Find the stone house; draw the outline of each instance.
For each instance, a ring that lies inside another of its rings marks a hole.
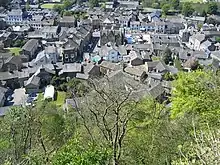
[[[26,93],[30,94],[33,93],[38,93],[40,90],[40,78],[34,75],[30,77],[25,84],[25,87]]]
[[[39,45],[39,41],[35,39],[32,39],[28,41],[22,48],[22,52],[28,59],[28,61],[36,57],[36,55],[38,51]]]
[[[196,50],[200,50],[200,45],[204,42],[206,37],[205,38],[205,34],[196,34],[189,37],[189,44],[190,48]]]
[[[77,22],[75,18],[73,17],[75,16],[64,16],[60,18],[58,23],[60,27],[70,27],[68,28],[72,27],[76,27],[77,26]]]
[[[1,66],[0,71],[9,71],[9,72],[17,70],[21,70],[23,66],[22,67],[22,62],[20,57],[18,56],[12,56],[10,57],[6,60],[2,59],[2,68]]]
[[[100,70],[101,74],[108,75],[112,72],[115,71],[119,70],[120,68],[120,66],[118,64],[106,61],[102,61],[102,63],[100,65]]]
[[[126,67],[124,70],[125,72],[132,76],[135,80],[139,81],[143,81],[147,78],[146,69],[143,65],[139,65],[139,66]]]

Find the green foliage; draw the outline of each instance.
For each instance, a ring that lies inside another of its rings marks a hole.
[[[63,3],[64,10],[65,9],[69,9],[75,2],[75,0],[64,0]]]
[[[168,112],[163,105],[158,103],[152,99],[143,99],[139,104],[136,110],[137,110],[136,114],[129,127],[132,130],[128,132],[125,140],[124,149],[124,154],[121,162],[126,162],[126,164],[135,164],[142,165],[149,164],[158,165],[165,164],[169,164],[170,160],[175,159],[177,151],[177,147],[181,141],[185,141],[186,138],[189,138],[188,130],[190,122],[187,119],[170,122],[169,120],[169,116]]]
[[[175,9],[176,10],[180,8],[180,0],[171,0],[171,4],[174,10]]]
[[[220,43],[220,37],[215,37],[215,40]]]
[[[177,80],[174,81],[173,85],[174,87],[172,91],[172,98],[171,96],[172,101],[171,116],[174,118],[179,116],[183,116],[187,114],[200,115],[201,120],[206,120],[215,124],[218,122],[217,117],[218,119],[220,113],[219,108],[220,110],[219,104],[217,103],[219,98],[220,98],[219,78],[217,76],[213,76],[212,73],[208,73],[201,71],[194,71],[196,72],[184,73],[179,73],[178,76]]]
[[[72,16],[74,14],[70,11],[64,11],[63,14],[63,16]]]
[[[194,8],[193,8],[191,3],[189,2],[185,2],[183,5],[182,9],[182,13],[184,16],[188,16],[187,17],[192,15],[194,11]]]
[[[163,60],[165,64],[170,64],[168,63],[173,61],[172,56],[172,51],[168,48],[166,48],[163,53],[162,60]]]
[[[210,14],[216,14],[218,10],[218,6],[217,2],[209,2],[208,5],[208,9],[207,13]]]
[[[175,59],[174,62],[174,66],[180,71],[183,69],[181,63],[179,59]]]
[[[96,7],[98,7],[99,3],[99,0],[89,0],[89,4],[91,8]]]
[[[64,6],[62,5],[57,5],[59,4],[53,6],[53,10],[57,11],[58,13],[62,13],[64,10]]]
[[[192,141],[184,143],[183,145],[179,145],[178,150],[179,148],[179,159],[173,161],[172,164],[178,165],[193,164],[217,164],[219,163],[220,137],[220,130],[211,128],[213,129],[207,128],[209,129],[204,131],[202,130],[196,131],[194,128],[194,138]]]
[[[68,164],[75,165],[81,165],[79,164],[86,165],[102,165],[106,164],[109,159],[109,155],[110,155],[108,150],[102,147],[97,146],[92,144],[87,144],[87,146],[83,145],[83,143],[76,139],[71,139],[66,145],[59,150],[53,158],[53,164],[56,165],[64,165]]]
[[[24,40],[18,39],[14,41],[13,41],[11,45],[11,47],[23,47],[25,45],[26,41]]]
[[[162,11],[163,15],[167,15],[170,8],[170,5],[168,4],[164,4],[162,7]]]
[[[166,72],[163,76],[163,79],[167,81],[174,81],[172,80],[176,79],[176,75],[171,74],[170,72]]]
[[[159,9],[160,8],[160,4],[158,3],[153,3],[152,6],[152,8]]]
[[[86,82],[86,81],[81,80],[73,78],[73,80],[72,78],[69,82],[68,80],[67,86],[68,90],[66,91],[68,91],[68,95],[71,96],[72,96],[72,92],[74,92],[76,96],[81,97],[83,96],[90,91],[90,88]]]

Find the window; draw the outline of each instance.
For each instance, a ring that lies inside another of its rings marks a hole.
[[[68,54],[65,54],[65,58],[68,58]]]

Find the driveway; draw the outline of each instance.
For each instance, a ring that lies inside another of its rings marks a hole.
[[[27,96],[29,95],[25,94],[25,89],[23,88],[18,88],[20,89],[15,89],[13,94],[12,97],[13,95],[13,100],[11,101],[15,104],[12,105],[25,105],[27,98]]]

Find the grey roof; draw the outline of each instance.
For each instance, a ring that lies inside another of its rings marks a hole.
[[[148,91],[151,97],[152,96],[154,98],[158,98],[160,96],[164,93],[164,89],[161,84],[160,82],[158,85],[154,86],[148,90]]]
[[[127,51],[125,46],[123,45],[121,45],[117,47],[117,49],[119,53],[119,54],[123,56],[123,55],[127,55]]]
[[[219,61],[220,61],[220,51],[215,51],[211,52],[211,57]]]
[[[18,56],[12,56],[8,58],[5,62],[7,65],[7,63],[16,64],[21,64],[22,62],[20,57]]]
[[[40,78],[34,75],[30,77],[27,81],[25,85],[26,86],[30,85],[39,86],[40,84]]]
[[[21,16],[22,14],[22,10],[20,9],[15,9],[11,10],[8,14],[8,15],[17,16]]]
[[[45,48],[45,52],[46,54],[50,54],[57,53],[57,48],[54,46],[49,46]]]
[[[81,64],[79,63],[73,63],[69,64],[65,64],[64,63],[63,68],[60,72],[59,75],[63,74],[64,73],[80,73],[81,71]]]
[[[109,51],[113,50],[113,48],[116,52],[117,50],[112,46],[108,45],[104,45],[100,48],[99,53],[99,55],[103,57],[103,56],[107,56]]]
[[[162,85],[163,87],[171,89],[172,87],[172,81],[164,81],[166,80],[162,81]]]
[[[131,75],[137,76],[140,77],[145,73],[146,73],[146,68],[145,67],[140,65],[140,66],[126,67],[124,70],[125,72]]]
[[[30,51],[34,48],[37,43],[38,45],[38,40],[34,39],[32,39],[28,41],[22,48],[22,50],[29,51]]]
[[[77,73],[76,76],[76,78],[86,80],[88,80],[89,76],[88,74],[81,73]]]
[[[62,19],[61,17],[59,21],[62,22],[75,22],[75,20],[74,16],[63,16]]]
[[[147,51],[153,51],[153,47],[152,44],[133,44],[133,48],[135,49]]]
[[[155,68],[160,61],[158,60],[159,61],[146,62],[147,66],[150,68]]]
[[[164,34],[155,34],[151,35],[151,37],[152,43],[156,43],[167,44],[177,44],[179,43],[178,36],[179,35]]]
[[[201,42],[204,40],[205,40],[205,34],[196,34],[190,37],[194,40],[197,40]]]
[[[163,72],[167,70],[167,66],[164,62],[160,61],[156,66],[156,68],[159,72]]]
[[[160,73],[156,73],[152,72],[154,73],[149,73],[148,76],[153,79],[160,80],[162,80],[162,74]]]
[[[1,87],[0,88],[0,102],[2,102],[3,98],[4,98],[6,93],[8,90],[8,89]]]
[[[107,61],[102,61],[102,64],[101,62],[100,67],[102,67],[113,70],[118,70],[120,68],[119,64],[114,63]]]
[[[44,26],[41,30],[42,33],[55,33],[53,34],[57,33],[58,27],[59,26]]]
[[[48,68],[48,67],[41,65],[34,74],[36,76],[37,76],[43,71],[44,71],[50,74],[55,74],[55,70],[54,72],[53,70]]]
[[[71,39],[69,39],[64,45],[64,50],[75,49],[75,48],[79,48],[79,46],[77,42]]]

